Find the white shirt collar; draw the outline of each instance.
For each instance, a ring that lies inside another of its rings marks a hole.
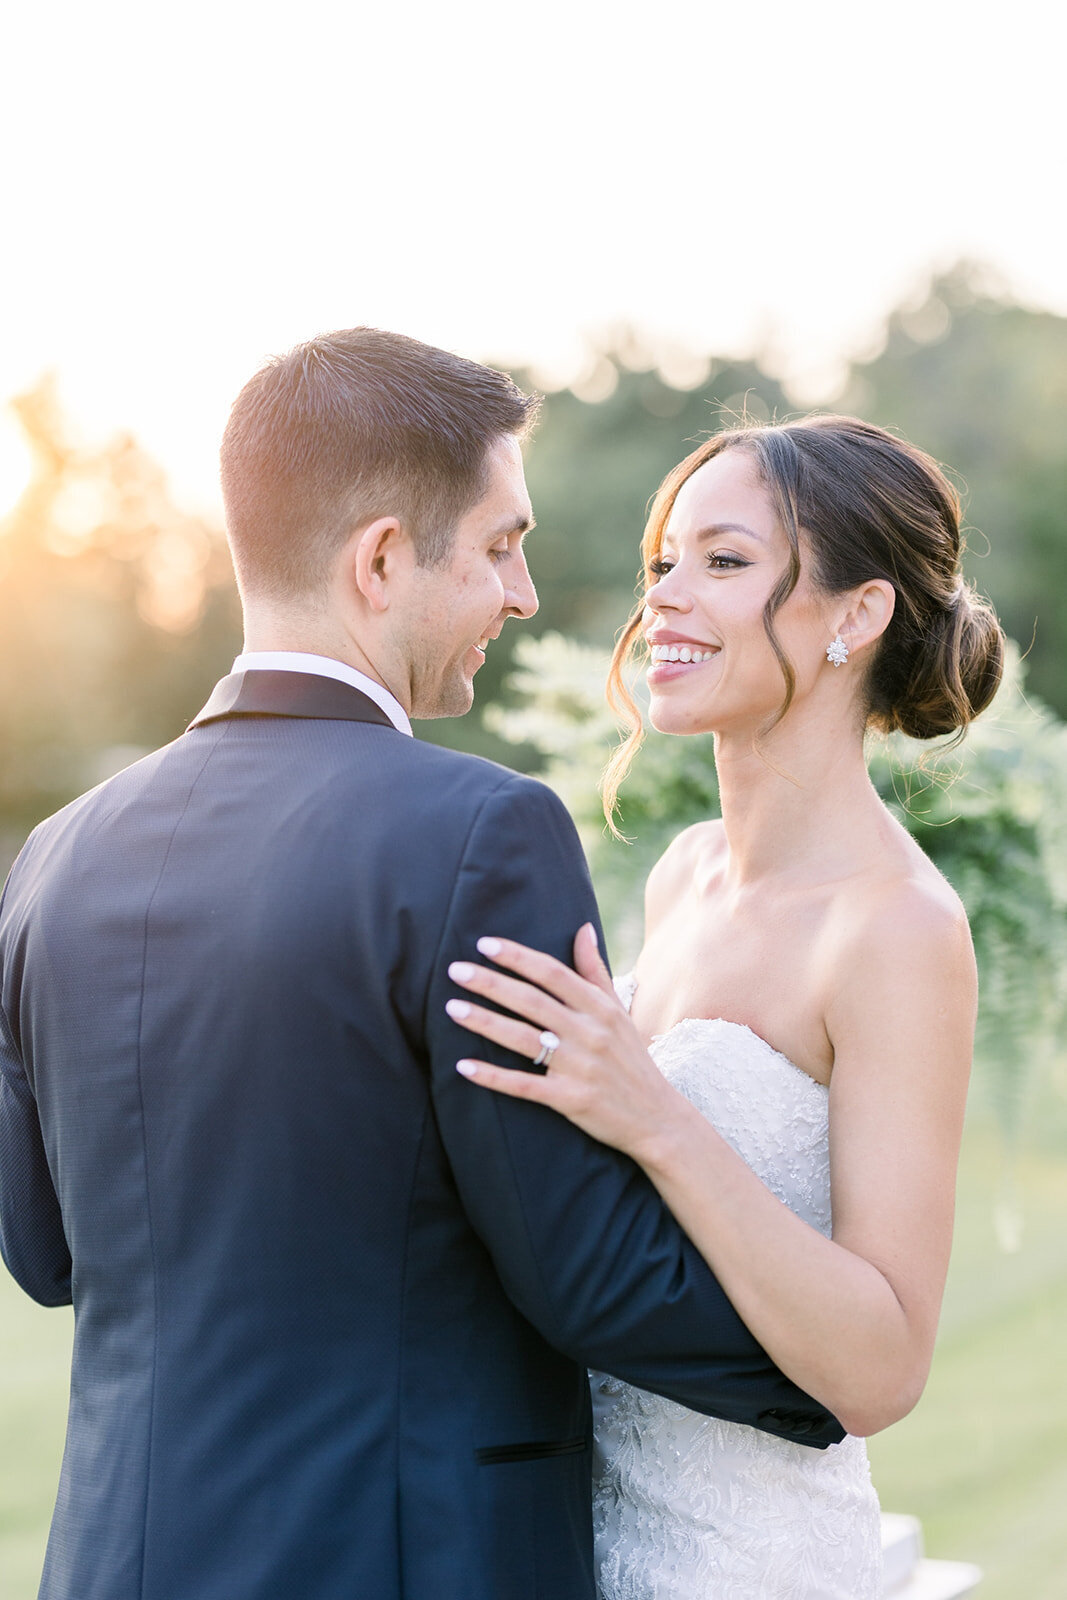
[[[253,670],[293,671],[320,675],[346,683],[359,690],[378,705],[388,716],[397,730],[412,737],[413,732],[410,721],[404,709],[394,695],[381,684],[351,666],[334,658],[309,653],[290,651],[255,651],[239,654],[233,664],[232,671],[236,673]]]

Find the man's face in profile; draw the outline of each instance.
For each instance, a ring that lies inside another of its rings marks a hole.
[[[508,617],[530,618],[537,610],[537,597],[526,562],[524,539],[533,521],[518,439],[506,435],[488,449],[488,481],[485,496],[457,523],[449,563],[436,567],[415,567],[398,627],[401,647],[410,668],[411,716],[427,719],[464,714],[473,705],[473,678],[485,660],[487,644],[498,635]]]

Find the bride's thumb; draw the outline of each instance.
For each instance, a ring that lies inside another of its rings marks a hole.
[[[575,967],[580,976],[608,993],[614,993],[612,981],[606,965],[600,953],[595,927],[592,922],[588,922],[579,929],[574,942],[574,959]]]

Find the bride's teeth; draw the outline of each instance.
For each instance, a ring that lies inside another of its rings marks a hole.
[[[651,647],[650,653],[653,662],[677,662],[698,664],[710,660],[715,652],[711,650],[704,651],[687,646],[658,644]]]

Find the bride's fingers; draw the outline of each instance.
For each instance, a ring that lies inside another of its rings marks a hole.
[[[601,955],[595,929],[592,923],[586,923],[579,931],[574,940],[574,965],[579,975],[615,999],[615,992],[611,976]]]
[[[457,985],[493,1002],[541,1028],[547,1027],[557,1032],[572,1013],[542,989],[476,963],[452,962],[448,969],[448,975]]]
[[[563,1005],[578,1011],[599,1010],[607,997],[599,985],[590,981],[553,957],[515,941],[492,937],[484,937],[477,940],[477,950],[496,964],[520,975],[550,994]],[[613,1008],[619,1004],[612,993],[611,1000]]]
[[[445,1006],[448,1015],[464,1028],[534,1061],[542,1049],[541,1030],[525,1022],[483,1008],[459,999],[450,999]]]
[[[475,1059],[464,1059],[456,1062],[456,1071],[478,1085],[512,1097],[542,1104],[561,1111],[558,1081],[549,1077],[516,1069],[507,1069]]]

